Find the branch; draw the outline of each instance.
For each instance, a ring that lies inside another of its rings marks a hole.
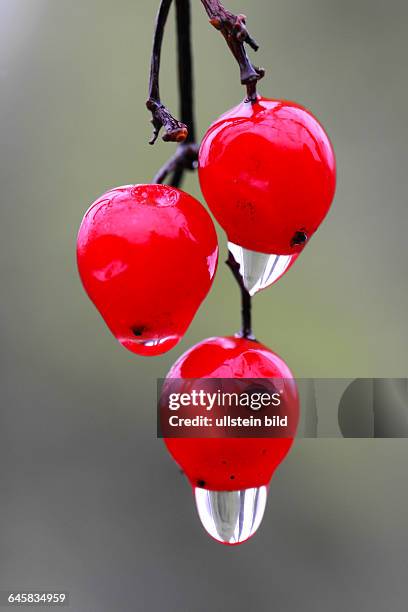
[[[227,261],[225,262],[232,272],[233,276],[238,284],[241,292],[241,302],[242,306],[241,310],[242,320],[242,329],[239,336],[246,339],[255,340],[255,338],[252,332],[251,315],[251,297],[244,285],[242,277],[240,273],[240,266],[235,260],[231,252],[229,252]]]
[[[156,139],[160,129],[163,125],[167,131],[162,140],[172,140],[181,143],[172,157],[162,166],[153,179],[154,183],[163,183],[169,175],[173,175],[170,181],[171,185],[177,187],[181,184],[185,170],[193,170],[197,168],[198,158],[198,146],[195,142],[195,126],[193,96],[193,72],[191,38],[190,0],[175,0],[177,40],[178,75],[181,121],[175,120],[161,103],[159,91],[160,51],[167,17],[172,0],[162,0],[157,18],[152,57],[148,107],[152,111],[154,130],[153,143]],[[157,101],[160,106],[159,114],[157,110]]]
[[[240,68],[240,73],[241,83],[247,86],[247,99],[252,102],[257,99],[256,86],[258,81],[264,76],[265,72],[263,68],[259,68],[253,65],[248,58],[244,44],[248,44],[255,52],[259,48],[257,43],[249,34],[246,25],[246,16],[241,14],[235,15],[228,10],[221,4],[220,0],[201,0],[212,25],[221,32],[225,39]]]
[[[159,79],[161,52],[164,31],[168,15],[172,0],[161,0],[160,6],[157,16],[153,41],[149,87],[149,96],[146,105],[148,109],[152,114],[153,134],[150,144],[154,144],[162,127],[166,130],[162,138],[165,141],[182,142],[187,138],[188,132],[187,126],[173,117],[169,111],[162,103],[160,98],[159,83]]]
[[[190,0],[175,0],[176,16],[177,44],[178,66],[179,97],[181,121],[188,127],[188,132],[185,141],[191,143],[195,142],[194,94],[194,83],[191,37],[191,21]]]
[[[198,154],[199,145],[193,143],[181,143],[174,154],[159,170],[153,178],[153,183],[163,183],[169,174],[174,174],[170,183],[173,187],[178,187],[181,183],[183,176],[184,170],[195,170],[197,166]]]

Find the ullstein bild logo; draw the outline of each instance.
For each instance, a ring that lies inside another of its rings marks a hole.
[[[172,379],[160,380],[158,384],[158,437],[175,438],[268,437],[282,438],[294,436],[299,418],[299,402],[296,385],[292,379],[205,379]]]

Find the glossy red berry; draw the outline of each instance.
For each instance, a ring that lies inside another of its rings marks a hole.
[[[165,442],[170,453],[184,471],[192,486],[215,491],[231,491],[242,490],[268,485],[274,472],[289,451],[293,441],[292,437],[286,438],[166,438]],[[216,337],[204,340],[192,348],[179,358],[170,371],[167,378],[189,379],[194,378],[276,378],[283,379],[287,404],[291,406],[296,423],[299,411],[297,389],[291,372],[283,360],[269,349],[258,342],[236,337]]]
[[[77,243],[77,258],[80,275],[85,289],[117,340],[129,350],[142,355],[156,355],[167,351],[175,346],[185,332],[202,301],[211,287],[217,264],[218,250],[216,233],[210,217],[202,205],[191,196],[173,187],[152,184],[118,187],[107,192],[94,202],[85,215],[79,231]]]
[[[292,102],[259,98],[255,103],[243,102],[219,118],[209,129],[203,139],[199,154],[199,175],[202,192],[212,212],[227,234],[230,241],[247,249],[278,255],[287,255],[300,252],[327,214],[335,192],[335,157],[330,141],[323,128],[308,110]]]

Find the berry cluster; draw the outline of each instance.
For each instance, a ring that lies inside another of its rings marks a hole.
[[[120,187],[110,190],[93,203],[85,215],[79,231],[77,253],[79,270],[85,289],[118,341],[129,350],[142,355],[157,355],[173,348],[183,335],[212,285],[217,265],[218,249],[214,225],[209,215],[199,202],[183,191],[166,185],[149,184]],[[308,111],[296,104],[258,97],[255,103],[243,102],[216,121],[205,134],[199,153],[199,175],[202,192],[211,211],[224,229],[233,245],[255,253],[295,258],[303,249],[328,212],[335,189],[335,158],[330,142],[321,125]]]
[[[335,159],[331,144],[321,125],[306,109],[292,102],[266,99],[258,96],[255,101],[245,101],[223,115],[209,128],[202,141],[198,156],[199,178],[202,192],[210,210],[227,234],[235,272],[248,296],[280,278],[296,260],[328,212],[335,191]],[[110,190],[94,202],[85,215],[78,234],[77,259],[83,285],[113,334],[124,347],[142,356],[157,355],[172,349],[182,337],[212,285],[217,267],[218,247],[214,225],[206,209],[190,195],[174,187],[159,184],[121,186]],[[249,439],[200,439],[174,438],[165,440],[168,450],[186,474],[194,490],[200,518],[209,533],[224,544],[240,543],[253,534],[262,516],[266,498],[266,489],[274,471],[292,445],[293,438]],[[190,349],[171,368],[167,378],[279,378],[293,381],[293,401],[297,403],[296,387],[288,366],[273,352],[255,340],[248,330],[233,337],[207,339]],[[251,507],[251,527],[236,532],[237,516],[231,519],[230,506]],[[240,503],[224,497],[232,492],[240,495]],[[253,491],[250,501],[241,495]]]

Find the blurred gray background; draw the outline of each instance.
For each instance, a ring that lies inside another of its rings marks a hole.
[[[237,290],[227,268],[221,265],[212,291],[179,347],[156,359],[142,359],[120,348],[83,292],[75,267],[76,230],[88,205],[108,187],[149,180],[174,148],[161,142],[149,148],[150,124],[144,105],[156,1],[131,0],[0,0],[0,176],[1,365],[0,456],[0,589],[58,588],[70,591],[70,606],[75,612],[253,610],[261,611],[406,611],[408,534],[407,442],[403,440],[299,440],[273,480],[263,525],[253,540],[239,548],[225,548],[208,539],[200,527],[188,485],[156,437],[155,386],[181,352],[204,337],[234,333],[240,323]],[[262,46],[254,60],[269,71],[260,88],[263,95],[296,100],[313,110],[332,137],[338,160],[338,190],[332,211],[295,266],[276,286],[255,298],[255,334],[285,359],[298,377],[407,377],[407,170],[406,161],[408,85],[406,76],[408,2],[401,0],[227,0],[232,11],[247,13],[250,31]],[[221,36],[209,26],[199,0],[193,0],[198,125],[201,135],[211,121],[243,97],[236,67]],[[177,111],[173,18],[165,41],[162,84],[164,102]],[[196,176],[191,175],[185,187],[199,197]],[[222,257],[226,239],[220,234]]]

